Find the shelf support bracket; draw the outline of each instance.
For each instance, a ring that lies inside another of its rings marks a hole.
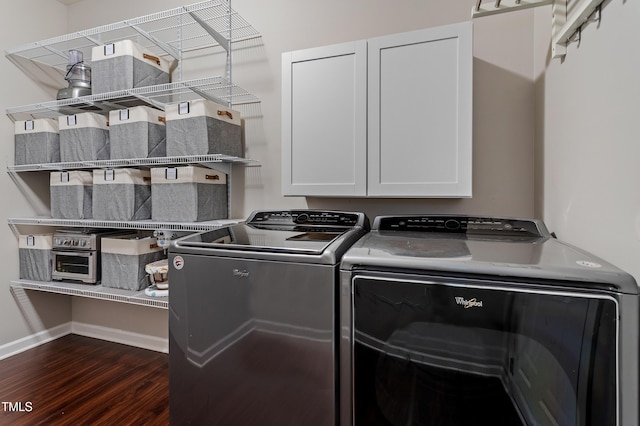
[[[170,45],[160,40],[156,37],[145,31],[137,25],[129,24],[131,28],[150,41],[160,47],[175,59],[178,60],[180,59],[180,55],[177,49],[174,48]]]
[[[229,40],[219,33],[212,28],[194,12],[188,11],[189,15],[223,48],[228,52],[229,48],[228,46]]]
[[[223,35],[216,31],[208,24],[198,16],[195,12],[189,11],[189,15],[224,49],[227,55],[227,78],[231,83],[231,28],[232,12],[229,0],[228,3],[227,15],[228,19],[228,37],[224,37]],[[227,106],[231,107],[231,89],[229,89]]]
[[[201,97],[203,98],[222,105],[226,104],[230,105],[231,103],[231,99],[228,100],[230,101],[226,101],[222,99],[212,95],[196,87],[187,87]]]
[[[557,35],[567,22],[567,0],[555,0],[552,5],[552,34],[551,32],[552,41],[556,39]],[[558,58],[565,56],[567,51],[567,43],[560,43],[552,42],[551,49],[552,47],[552,58]]]
[[[16,224],[13,223],[13,221],[9,221],[9,226],[16,239],[19,239],[20,235],[20,234],[16,225]]]
[[[552,24],[551,45],[553,58],[563,58],[567,52],[567,45],[580,40],[583,27],[592,22],[600,22],[602,5],[605,0],[575,0],[572,4],[572,11],[568,7],[568,0],[499,0],[483,2],[483,0],[477,0],[472,8],[472,18],[474,18],[552,4]]]
[[[132,96],[137,98],[155,107],[160,110],[164,110],[166,105],[153,99],[147,96],[141,95],[140,94],[134,95],[132,93]],[[116,109],[120,109],[123,107],[117,107],[119,108],[114,108]]]
[[[565,3],[564,17],[561,13],[559,17],[554,14],[554,19],[561,19],[558,23],[554,22],[552,37],[552,54],[553,58],[562,58],[566,53],[566,47],[573,41],[577,34],[578,40],[580,39],[582,30],[584,26],[592,22],[600,22],[601,16],[601,11],[603,0],[584,0],[579,2],[569,16]],[[555,3],[563,3],[558,0]]]
[[[532,8],[551,4],[554,0],[498,0],[485,4],[483,4],[482,0],[477,0],[475,5],[472,10],[472,18],[474,18],[519,10]]]

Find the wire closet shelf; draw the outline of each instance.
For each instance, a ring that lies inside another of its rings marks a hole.
[[[124,40],[134,40],[144,51],[159,57],[174,58],[178,68],[174,75],[176,82],[46,102],[6,109],[7,114],[12,121],[54,117],[85,112],[106,113],[110,110],[128,108],[140,105],[149,105],[163,110],[167,104],[203,98],[230,106],[260,102],[257,97],[233,83],[231,76],[231,55],[232,43],[261,38],[260,34],[230,7],[230,0],[217,0],[198,3],[44,40],[17,47],[6,51],[6,57],[26,73],[47,86],[56,87],[64,82],[70,49],[82,51],[85,62],[90,65],[92,49],[96,46],[113,43]],[[219,46],[226,51],[226,76],[220,76],[183,80],[182,75],[183,62],[188,53]]]
[[[82,51],[86,59],[91,58],[91,50],[94,46],[112,43],[128,39],[135,39],[144,49],[149,50],[157,56],[172,56],[179,60],[182,53],[218,46],[225,42],[236,42],[259,37],[259,33],[243,18],[232,9],[229,1],[218,0],[202,2],[140,17],[73,33],[32,43],[11,49],[6,52],[8,59],[22,58],[55,68],[65,73],[67,62],[67,50],[73,49]]]

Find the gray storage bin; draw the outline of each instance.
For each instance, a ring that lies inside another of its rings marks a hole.
[[[92,218],[92,204],[93,176],[91,172],[81,171],[71,171],[67,172],[52,172],[50,175],[50,196],[51,214],[52,218],[61,219],[69,219],[80,220]]]
[[[101,238],[101,262],[102,274],[101,283],[104,287],[125,289],[138,291],[143,289],[149,285],[146,275],[145,266],[151,263],[166,257],[163,248],[158,246],[156,238],[147,236],[127,235],[111,238]]]
[[[91,68],[92,74],[92,94],[96,94],[162,84],[170,83],[170,71],[172,62],[147,52],[139,45],[130,40],[122,40],[115,43],[97,46],[92,48]]]
[[[124,168],[122,169],[93,170],[93,218],[99,220],[109,220],[122,221],[143,220],[151,218],[151,185],[150,172],[146,170]]]
[[[16,121],[14,125],[15,130],[14,134],[15,150],[15,165],[30,164],[38,164],[60,162],[60,149],[58,121],[54,119],[38,119],[30,120]]]
[[[152,217],[154,221],[191,222],[224,219],[228,218],[228,201],[226,175],[214,169],[192,166],[182,166],[180,167],[153,168],[151,172],[152,188]]]
[[[165,112],[145,106],[138,106],[133,108],[118,110],[114,110],[109,113],[110,159],[123,159],[157,157],[166,157],[166,133],[164,113]]]
[[[216,154],[220,154],[237,157],[243,157],[242,132],[242,124],[240,113],[208,100],[201,99],[192,101],[166,105],[167,156],[182,156]]]
[[[99,160],[108,160],[110,155],[109,148],[109,134],[106,117],[95,113],[80,113],[82,114],[64,116],[58,117],[60,140],[60,157],[62,162],[69,162]]]
[[[52,234],[38,234],[36,235],[20,235],[19,240],[19,278],[27,280],[40,281],[48,282],[52,280]]]

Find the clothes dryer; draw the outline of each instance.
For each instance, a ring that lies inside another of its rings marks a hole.
[[[371,231],[343,256],[341,272],[341,425],[527,425],[600,426],[638,424],[638,286],[630,275],[594,256],[553,238],[541,221],[483,217],[419,215],[377,217]]]

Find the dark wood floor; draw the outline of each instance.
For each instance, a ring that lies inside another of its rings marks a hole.
[[[168,397],[168,355],[133,347],[75,335],[69,335],[1,361],[0,362],[0,425],[116,425],[165,425],[169,424]]]

